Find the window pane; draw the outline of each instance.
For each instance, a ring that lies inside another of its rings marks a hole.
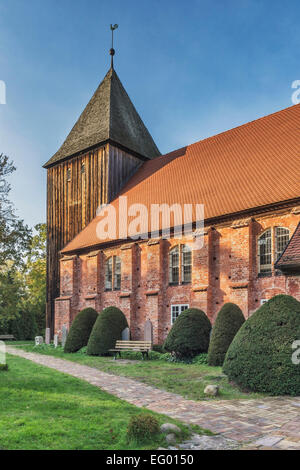
[[[179,280],[179,250],[177,246],[170,251],[169,256],[169,282],[173,284],[178,284]]]
[[[121,288],[121,260],[119,257],[115,257],[115,263],[114,282],[114,289],[116,290],[120,290]]]
[[[262,273],[267,273],[272,271],[272,240],[271,229],[268,229],[264,234],[260,236],[258,241],[259,253],[259,272]]]
[[[108,290],[112,290],[112,258],[110,258],[106,261],[105,270],[105,289]]]
[[[189,306],[188,304],[181,304],[179,305],[172,305],[171,308],[171,323],[173,324],[181,313],[190,307]]]
[[[187,245],[183,245],[182,250],[182,282],[191,282],[192,268],[192,254],[191,250]]]
[[[276,260],[280,257],[287,245],[289,241],[289,230],[285,228],[281,227],[277,227],[276,230]]]

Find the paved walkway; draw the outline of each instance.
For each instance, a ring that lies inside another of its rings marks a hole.
[[[289,397],[270,398],[255,400],[194,401],[185,399],[179,395],[168,392],[140,383],[128,378],[109,374],[93,368],[62,359],[35,353],[30,353],[7,345],[7,352],[23,358],[84,380],[130,403],[140,407],[145,407],[151,410],[183,421],[190,424],[196,424],[225,438],[235,441],[238,446],[261,449],[300,449],[300,397],[295,398]]]

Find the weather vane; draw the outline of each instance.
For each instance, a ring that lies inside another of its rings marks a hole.
[[[118,24],[112,25],[111,23],[110,28],[112,32],[112,46],[110,50],[111,60],[111,68],[113,68],[113,57],[115,53],[115,51],[113,47],[114,43],[113,44],[114,38],[114,31],[118,28]]]

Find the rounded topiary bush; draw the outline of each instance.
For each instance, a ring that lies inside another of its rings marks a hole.
[[[242,387],[252,391],[265,392],[275,395],[300,395],[300,365],[293,364],[292,359],[293,350],[292,346],[294,342],[300,338],[300,303],[292,297],[284,295],[277,295],[262,306],[245,322],[235,337],[229,348],[225,358],[223,370],[229,379]]]
[[[179,358],[189,358],[203,352],[207,352],[209,344],[209,339],[211,328],[211,324],[208,318],[204,312],[196,308],[190,308],[181,313],[175,322],[170,331],[164,344],[164,348],[166,351],[174,353]]]
[[[245,320],[244,316],[241,310],[236,304],[230,303],[225,303],[219,312],[212,330],[208,352],[208,364],[212,366],[222,366],[228,349],[233,339]]]
[[[101,312],[94,326],[89,339],[87,349],[87,355],[106,355],[110,349],[114,349],[116,341],[121,339],[122,332],[128,325],[126,318],[122,311],[115,307],[108,307]]]
[[[71,326],[64,348],[64,352],[68,353],[72,353],[78,351],[83,347],[87,345],[92,329],[98,317],[98,313],[92,308],[86,308],[79,313],[75,318]]]
[[[129,423],[127,430],[127,441],[133,440],[139,442],[149,441],[155,437],[160,433],[160,428],[159,423],[156,417],[149,414],[142,413],[132,417]]]

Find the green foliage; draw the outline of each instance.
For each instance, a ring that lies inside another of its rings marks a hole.
[[[153,344],[152,346],[152,350],[159,353],[164,353],[163,344],[162,345],[160,344]]]
[[[191,362],[194,364],[207,365],[208,363],[208,354],[206,353],[201,353],[193,358]]]
[[[132,417],[129,423],[127,431],[127,437],[128,441],[133,440],[137,442],[145,442],[150,441],[154,438],[160,433],[160,429],[159,422],[155,417],[149,414],[142,413]]]
[[[190,308],[180,314],[172,327],[164,344],[164,350],[174,353],[177,359],[193,357],[202,352],[207,352],[209,344],[209,337],[211,329],[211,324],[208,318],[203,311],[195,308]]]
[[[228,349],[233,339],[245,320],[244,316],[241,310],[236,304],[230,303],[225,303],[219,312],[212,331],[208,353],[208,364],[212,366],[222,366]]]
[[[300,338],[300,302],[290,296],[278,295],[260,307],[243,325],[235,337],[228,350],[224,363],[223,370],[230,380],[242,387],[254,391],[267,392],[273,395],[300,395],[300,366],[292,363],[292,344]]]
[[[23,301],[24,307],[34,313],[35,316],[39,334],[44,336],[45,328],[46,298],[46,247],[47,231],[46,224],[37,224],[34,228],[36,233],[31,239],[27,258],[22,273],[22,278],[26,291],[26,295]]]
[[[98,317],[95,323],[90,336],[87,347],[87,355],[103,355],[108,354],[109,349],[114,349],[116,341],[121,339],[122,332],[128,325],[126,318],[122,312],[117,307],[108,307],[103,310]]]
[[[0,372],[3,371],[8,371],[9,369],[8,364],[0,364]]]
[[[65,344],[64,351],[68,353],[73,353],[79,350],[85,346],[87,346],[90,335],[99,314],[92,308],[86,308],[79,313],[75,318],[72,324]]]
[[[11,330],[11,334],[13,334],[17,340],[33,340],[36,335],[38,330],[35,316],[33,312],[24,310],[26,311],[21,312],[17,318],[12,322]]]
[[[9,158],[1,153],[0,156],[0,267],[5,266],[8,262],[12,262],[17,265],[21,265],[23,261],[23,254],[25,250],[27,250],[30,239],[30,229],[16,216],[13,205],[9,198],[11,187],[7,179],[15,170],[14,164],[9,159]]]
[[[32,334],[28,334],[26,330],[29,328],[36,333],[44,335],[45,327],[45,306],[46,284],[46,228],[45,224],[40,224],[35,227],[36,233],[29,241],[22,265],[18,265],[17,262],[9,261],[0,268],[0,334],[14,334],[17,340],[32,339]],[[27,319],[30,323],[27,328],[23,321]]]
[[[38,330],[36,322],[35,316],[32,312],[24,310],[25,311],[16,311],[13,318],[5,319],[0,319],[0,334],[12,334],[16,340],[32,340],[36,335]]]

